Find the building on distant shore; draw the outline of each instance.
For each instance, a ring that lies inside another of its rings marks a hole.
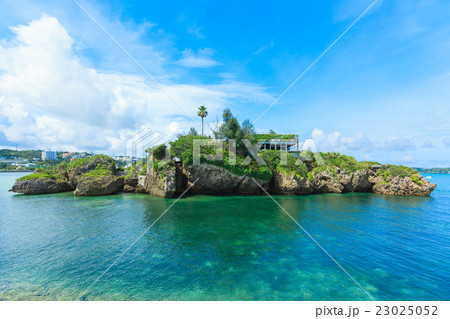
[[[47,150],[43,150],[41,156],[42,160],[55,160],[57,159],[57,155],[56,151]]]

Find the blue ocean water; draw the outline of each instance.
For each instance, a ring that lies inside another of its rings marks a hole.
[[[82,300],[368,300],[368,296],[267,196],[190,196],[178,201],[111,269],[82,296]],[[19,174],[3,172],[0,176],[0,300],[74,300],[100,276],[144,230],[148,228],[174,201],[143,194],[128,194],[100,197],[75,197],[72,193],[32,196],[18,195],[7,192]],[[397,197],[372,194],[332,194],[274,197],[376,300],[450,300],[450,214],[450,175],[433,174],[431,181],[439,185],[431,197]]]

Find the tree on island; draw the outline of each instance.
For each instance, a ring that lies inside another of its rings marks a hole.
[[[198,136],[198,134],[197,130],[193,127],[191,127],[187,135],[192,136]]]
[[[200,106],[198,109],[198,113],[197,113],[202,119],[202,136],[204,136],[204,116],[205,118],[208,114],[207,108],[204,106]]]
[[[244,121],[240,124],[237,118],[231,113],[230,109],[226,108],[223,112],[223,123],[214,134],[216,139],[221,139],[227,141],[231,139],[239,140],[242,139],[247,139],[254,143],[255,139],[255,129],[251,123],[248,119]]]
[[[247,150],[242,141],[242,139],[246,139],[253,143],[256,141],[256,134],[255,130],[253,126],[249,120],[245,120],[241,125],[236,117],[231,113],[230,109],[226,108],[223,112],[223,124],[219,128],[217,132],[213,132],[216,139],[220,139],[226,141],[226,142],[231,139],[236,140],[237,151],[243,155],[247,153]]]

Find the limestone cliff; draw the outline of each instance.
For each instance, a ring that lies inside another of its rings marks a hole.
[[[376,169],[370,165],[360,165],[357,170],[349,165],[344,169],[336,165],[329,164],[304,166],[302,170],[295,171],[280,167],[271,168],[267,179],[254,179],[242,170],[235,170],[231,171],[219,165],[206,164],[196,165],[187,165],[171,162],[164,166],[154,165],[148,165],[145,175],[134,175],[125,179],[116,175],[114,163],[111,159],[105,156],[97,156],[90,159],[83,159],[76,163],[72,163],[46,171],[40,171],[17,180],[10,191],[26,194],[39,194],[54,193],[75,190],[75,195],[86,196],[115,194],[122,189],[126,192],[143,192],[162,197],[174,197],[189,188],[189,194],[265,194],[264,190],[274,194],[298,195],[302,194],[321,193],[370,192],[386,195],[409,196],[429,196],[437,186],[423,178],[418,172],[408,167],[391,165],[375,165]],[[235,171],[243,173],[239,176]],[[255,172],[250,171],[253,177]]]
[[[263,194],[264,192],[259,185],[269,192],[275,194],[295,195],[317,193],[375,192],[379,194],[403,196],[427,196],[436,188],[436,184],[432,184],[418,174],[402,177],[387,177],[379,176],[373,169],[363,169],[352,172],[339,169],[326,169],[322,171],[311,172],[307,178],[274,170],[272,179],[270,181],[259,179],[255,179],[257,183],[249,176],[239,176],[222,167],[209,164],[200,165],[183,165],[177,173],[175,168],[167,168],[167,173],[163,176],[154,173],[152,169],[147,173],[145,188],[148,193],[162,197],[172,197],[191,186],[189,194]]]
[[[401,177],[397,176],[393,177],[388,177],[385,179],[379,176],[371,176],[370,180],[373,184],[373,192],[379,194],[386,195],[409,196],[429,196],[438,185],[431,183],[423,178],[420,174],[411,179],[410,177]]]
[[[100,176],[98,177],[82,176],[78,178],[78,182],[74,194],[78,196],[92,196],[107,195],[114,194],[121,190],[124,184],[124,177],[110,176]]]
[[[304,178],[300,178],[294,175],[286,174],[278,171],[274,171],[272,180],[270,184],[270,191],[277,194],[306,194],[314,192],[314,184],[311,180]]]
[[[172,165],[168,165],[158,170],[154,170],[150,165],[147,169],[147,174],[145,178],[144,184],[144,188],[147,193],[157,196],[162,197],[174,197],[177,190],[176,185],[176,167]]]
[[[115,193],[121,190],[124,183],[124,179],[116,175],[116,169],[112,158],[102,155],[98,155],[91,158],[81,158],[69,163],[62,163],[56,167],[45,169],[38,169],[35,173],[19,178],[13,186],[11,191],[25,194],[38,194],[55,193],[75,190],[75,195],[82,196],[107,195]]]
[[[18,181],[13,185],[11,190],[12,192],[21,193],[28,195],[46,194],[53,193],[58,193],[62,192],[73,191],[73,187],[66,180],[46,179],[30,179],[32,180]]]
[[[258,184],[261,186],[267,189],[268,187],[268,182],[260,179],[256,179],[257,185],[250,176],[239,176],[229,171],[224,168],[209,164],[204,164],[198,165],[183,166],[182,170],[183,176],[186,180],[186,187],[193,185],[190,190],[190,193],[195,194],[261,194],[262,191]]]

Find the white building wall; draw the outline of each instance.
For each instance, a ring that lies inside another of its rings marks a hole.
[[[56,151],[46,150],[44,151],[42,151],[42,155],[41,156],[42,160],[56,160],[57,158],[57,156]]]

